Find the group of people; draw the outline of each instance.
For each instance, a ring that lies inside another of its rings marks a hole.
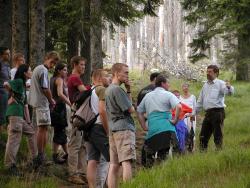
[[[47,142],[48,127],[51,125],[54,129],[52,149],[53,153],[52,158],[55,163],[62,164],[67,162],[69,175],[68,180],[76,184],[84,184],[87,176],[88,187],[117,187],[120,174],[120,166],[122,170],[122,180],[126,181],[132,179],[132,163],[136,158],[135,135],[136,127],[131,114],[136,113],[142,128],[147,133],[142,151],[142,164],[146,166],[152,166],[156,158],[162,160],[166,159],[171,148],[174,153],[179,151],[176,127],[180,119],[184,119],[185,123],[189,129],[195,130],[195,116],[203,107],[206,112],[200,135],[200,149],[206,151],[209,139],[213,133],[215,145],[218,149],[222,147],[224,112],[224,95],[233,93],[233,87],[218,79],[219,69],[215,64],[207,67],[207,81],[204,85],[197,102],[195,96],[189,93],[189,84],[182,84],[183,95],[177,90],[173,93],[169,91],[169,82],[165,76],[157,72],[150,75],[151,84],[140,91],[137,101],[137,105],[133,105],[131,94],[131,84],[129,80],[129,68],[126,64],[118,63],[114,64],[110,70],[101,69],[93,70],[91,77],[93,85],[87,86],[82,82],[81,77],[84,73],[87,60],[79,56],[72,57],[70,61],[72,73],[68,74],[67,65],[62,62],[57,52],[48,52],[44,58],[44,63],[34,68],[33,72],[28,64],[25,64],[24,56],[18,52],[13,58],[14,68],[10,70],[10,52],[8,48],[0,47],[0,129],[4,124],[8,124],[8,136],[4,162],[7,169],[14,174],[18,174],[18,169],[16,165],[16,157],[23,134],[27,136],[29,149],[32,156],[32,168],[37,169],[46,164],[45,150]],[[71,107],[78,99],[81,93],[92,90],[90,102],[91,108],[96,117],[89,130],[82,130],[73,124],[69,136],[67,136],[66,129],[69,123],[67,107]],[[188,106],[192,110],[183,114],[184,105]],[[49,79],[49,72],[53,69],[53,76]],[[59,146],[63,149],[63,155],[59,154]]]

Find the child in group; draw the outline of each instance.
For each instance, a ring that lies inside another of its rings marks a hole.
[[[188,128],[185,122],[183,120],[191,114],[192,114],[192,108],[187,105],[183,103],[181,103],[181,111],[178,119],[179,119],[178,123],[175,126],[177,134],[179,144],[179,148],[181,152],[181,153],[185,153],[186,149],[186,144],[188,139],[189,133]],[[178,98],[180,98],[180,92],[177,90],[175,90],[171,92]],[[174,119],[175,116],[175,112],[176,111],[172,110],[172,115]]]

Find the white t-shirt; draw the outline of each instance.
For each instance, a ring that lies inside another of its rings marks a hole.
[[[14,68],[13,68],[10,70],[11,80],[13,80],[15,76],[17,69],[15,66]]]

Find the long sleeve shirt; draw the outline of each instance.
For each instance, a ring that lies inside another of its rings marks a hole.
[[[225,82],[221,80],[217,79],[212,80],[214,81],[207,81],[203,86],[198,99],[196,106],[196,113],[198,113],[202,108],[205,110],[207,110],[213,108],[223,108],[225,107],[224,100],[224,96],[229,94],[232,93],[233,93],[233,87],[227,88]]]

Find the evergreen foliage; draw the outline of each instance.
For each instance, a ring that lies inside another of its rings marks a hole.
[[[193,54],[190,59],[195,62],[207,56],[204,52],[211,47],[209,43],[212,37],[220,35],[226,39],[231,49],[237,50],[232,53],[226,55],[234,61],[237,61],[237,71],[241,71],[237,73],[238,80],[248,80],[249,78],[248,71],[247,73],[248,66],[246,66],[250,60],[249,49],[248,47],[250,42],[250,0],[186,0],[181,0],[182,5],[184,9],[188,13],[185,18],[188,24],[199,24],[201,28],[196,39],[190,44],[193,49]],[[245,72],[241,70],[244,66]]]

